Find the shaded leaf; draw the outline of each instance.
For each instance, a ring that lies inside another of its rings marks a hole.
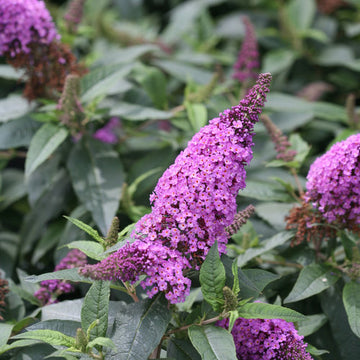
[[[33,109],[35,104],[31,103],[21,95],[12,95],[6,98],[0,99],[0,123],[5,122],[9,120],[18,118],[25,115]]]
[[[284,303],[289,303],[298,301],[312,296],[319,293],[333,285],[339,278],[333,271],[332,269],[319,264],[312,264],[305,267],[301,270],[298,278],[293,288],[288,296],[284,299]]]
[[[354,334],[360,337],[360,285],[357,281],[352,281],[345,284],[343,291],[343,301],[350,327]]]
[[[200,360],[201,358],[199,354],[192,344],[187,340],[184,339],[170,338],[168,343],[167,350],[167,356],[176,360]]]
[[[169,111],[164,111],[149,107],[138,104],[123,102],[118,101],[116,106],[112,107],[108,113],[112,116],[120,116],[125,118],[128,120],[133,120],[135,121],[149,119],[168,119],[172,117],[173,113]]]
[[[12,349],[24,347],[28,347],[32,345],[40,343],[39,342],[39,340],[21,340],[13,342],[9,345],[6,344],[2,346],[0,346],[0,355],[7,351]]]
[[[91,236],[92,238],[101,243],[104,241],[103,239],[96,230],[82,221],[78,219],[67,216],[63,216],[80,229],[82,230]]]
[[[104,235],[111,226],[111,222],[118,208],[125,176],[122,164],[116,152],[109,146],[93,139],[84,139],[76,145],[71,152],[67,164],[76,194],[86,207],[92,214],[95,221]]]
[[[245,189],[239,191],[239,196],[243,196],[264,201],[279,201],[288,202],[292,200],[291,196],[286,192],[285,192],[283,187],[279,184],[272,182],[268,181],[252,180],[247,180]]]
[[[25,176],[28,177],[32,172],[36,170],[38,166],[48,159],[59,146],[68,136],[68,130],[64,128],[59,127],[56,125],[49,123],[42,126],[36,133],[32,139],[30,145],[27,155],[25,165]]]
[[[305,320],[302,320],[297,323],[298,331],[299,334],[303,336],[307,336],[312,334],[322,327],[328,320],[327,319],[326,315],[322,314],[316,314],[314,315],[308,315]]]
[[[293,234],[290,232],[280,232],[272,237],[261,242],[259,247],[255,247],[247,249],[244,253],[238,256],[237,265],[241,267],[246,264],[250,260],[267,252],[272,249],[276,248],[278,246],[282,245],[292,238]]]
[[[192,343],[198,352],[201,356],[202,360],[237,360],[235,347],[232,335],[226,330],[220,327],[212,326],[200,326],[192,325],[188,330],[189,337]]]
[[[160,301],[160,296],[156,296],[155,300],[147,300],[143,302],[127,304],[121,306],[115,320],[113,332],[111,337],[119,352],[109,355],[109,359],[124,360],[142,360],[148,357],[154,349],[159,343],[166,329],[171,317],[167,304]]]
[[[41,125],[28,117],[20,117],[22,118],[15,119],[0,126],[0,149],[2,150],[12,148],[16,148],[22,146],[28,146],[30,143],[33,136],[36,131]]]

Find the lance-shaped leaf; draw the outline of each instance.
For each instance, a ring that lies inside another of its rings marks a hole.
[[[312,264],[302,269],[296,282],[293,288],[288,296],[284,299],[284,303],[289,303],[298,301],[312,296],[319,293],[333,285],[340,278],[335,274],[333,273],[332,269],[319,264]]]
[[[37,340],[20,340],[14,342],[9,345],[7,344],[0,346],[0,355],[4,353],[9,350],[22,347],[28,347],[32,345],[37,344],[41,341]]]
[[[201,289],[205,300],[212,306],[215,311],[220,311],[223,303],[223,289],[225,285],[226,278],[224,265],[222,263],[220,259],[217,242],[215,242],[209,251],[204,262],[201,267],[200,272],[200,277]]]
[[[121,195],[121,191],[125,178],[123,167],[117,153],[108,145],[93,139],[84,139],[73,148],[68,161],[68,167],[74,188],[78,197],[89,211],[92,213],[93,218],[103,234],[106,234],[111,225],[111,221],[115,215],[118,208]]]
[[[93,241],[82,240],[76,241],[66,244],[66,246],[71,249],[78,249],[88,256],[89,257],[96,260],[102,260],[105,256],[100,255],[104,252],[103,246]]]
[[[111,338],[117,347],[117,353],[113,353],[109,355],[109,359],[116,360],[142,360],[147,358],[159,343],[166,329],[171,317],[167,304],[160,301],[161,297],[157,296],[154,300],[147,300],[143,302],[127,304],[119,304],[119,313],[116,317]]]
[[[343,291],[343,301],[344,305],[347,315],[350,327],[354,334],[360,337],[360,284],[354,281],[352,281],[345,284]]]
[[[14,339],[30,339],[42,341],[47,343],[51,345],[58,346],[75,347],[75,339],[69,336],[65,335],[58,331],[50,330],[46,330],[38,330],[28,331],[24,333],[19,334],[11,338]]]
[[[86,332],[92,323],[97,320],[98,322],[90,331],[90,341],[98,337],[104,337],[106,334],[108,323],[109,300],[110,294],[110,281],[95,281],[90,288],[85,297],[83,305],[81,311],[81,319],[82,329]]]
[[[250,319],[254,318],[267,319],[282,319],[291,322],[301,321],[307,318],[305,316],[291,309],[286,308],[278,305],[269,304],[265,303],[246,303],[238,308],[239,317]]]
[[[51,156],[54,152],[67,137],[68,135],[68,130],[50,123],[46,123],[36,133],[31,141],[26,160],[25,165],[25,176],[27,177],[40,165]]]
[[[235,347],[232,335],[227,331],[221,327],[211,326],[200,326],[192,325],[188,330],[189,337],[192,343],[197,350],[201,356],[202,360],[237,360]]]
[[[197,351],[188,339],[187,339],[170,338],[167,348],[167,354],[168,358],[173,358],[177,360],[200,360],[201,358],[198,352]]]
[[[80,229],[84,231],[88,234],[94,239],[101,243],[104,242],[103,238],[101,237],[97,231],[90,226],[78,219],[72,218],[73,217],[64,216],[64,217]]]
[[[90,280],[78,274],[78,268],[71,268],[73,269],[68,269],[60,270],[53,272],[46,273],[36,276],[38,275],[31,275],[26,277],[25,280],[33,283],[40,282],[46,280],[59,279],[63,280],[67,280],[75,282],[87,282],[87,283],[91,282]]]

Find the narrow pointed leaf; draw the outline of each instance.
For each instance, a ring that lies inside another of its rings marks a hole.
[[[205,300],[212,306],[215,311],[221,311],[221,304],[223,300],[223,289],[225,285],[226,277],[225,273],[225,269],[220,259],[217,242],[216,241],[210,249],[203,264],[202,265],[200,271],[200,277],[201,289]]]
[[[39,340],[20,340],[14,342],[9,345],[7,344],[0,346],[0,355],[4,353],[9,350],[22,347],[28,347],[32,345],[40,343],[39,342]]]
[[[71,268],[73,269],[68,269],[60,270],[53,272],[46,273],[36,276],[38,275],[31,275],[26,277],[24,281],[35,282],[40,282],[46,280],[59,279],[63,280],[67,280],[77,282],[91,282],[90,280],[78,274],[78,268]]]
[[[350,327],[354,334],[360,337],[360,284],[354,281],[352,281],[345,284],[343,291],[343,301],[344,305],[347,315]]]
[[[68,136],[68,130],[55,125],[50,123],[46,123],[36,133],[31,141],[26,160],[25,165],[25,176],[28,177],[33,171],[53,154],[53,153],[59,146]]]
[[[333,285],[339,278],[339,277],[331,271],[333,270],[319,264],[311,264],[301,270],[298,278],[293,288],[288,296],[284,299],[284,303],[289,303],[298,301],[312,296],[319,293]]]
[[[221,327],[211,326],[205,326],[203,327],[194,325],[189,328],[188,332],[190,340],[201,356],[202,360],[237,360],[236,354],[235,347],[232,335],[227,331]]]
[[[94,239],[101,243],[102,241],[103,243],[103,238],[101,237],[97,231],[90,226],[86,224],[80,220],[71,217],[65,216],[64,217],[79,228],[84,231],[88,234]]]
[[[90,288],[85,297],[83,305],[81,311],[81,319],[82,329],[86,332],[92,323],[97,320],[98,322],[96,326],[90,331],[90,339],[92,340],[98,337],[104,337],[106,334],[108,323],[109,300],[110,294],[110,281],[95,281]]]
[[[293,310],[277,305],[270,304],[264,303],[247,303],[238,308],[239,317],[250,319],[254,318],[267,319],[282,319],[290,322],[294,322],[306,319],[305,316]]]
[[[11,338],[14,339],[28,339],[39,340],[55,346],[60,345],[64,346],[69,347],[75,346],[75,339],[69,336],[65,335],[58,331],[50,330],[38,330],[28,331],[24,333],[19,334]]]

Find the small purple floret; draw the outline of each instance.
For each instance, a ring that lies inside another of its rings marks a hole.
[[[112,117],[106,125],[95,132],[93,136],[96,139],[105,143],[114,144],[116,144],[119,140],[115,130],[119,129],[121,127],[121,123],[119,119],[115,117]]]

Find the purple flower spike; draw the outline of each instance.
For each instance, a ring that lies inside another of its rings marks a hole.
[[[312,360],[311,355],[305,351],[307,346],[303,341],[303,337],[298,334],[293,324],[281,319],[250,319],[238,318],[235,323],[231,332],[235,343],[237,358],[243,360]],[[218,326],[228,329],[229,322],[228,318],[217,322]]]
[[[244,82],[250,79],[257,79],[257,74],[254,70],[259,67],[259,57],[257,41],[254,28],[251,22],[248,17],[244,16],[243,18],[243,22],[245,26],[245,35],[243,43],[238,55],[237,61],[234,65],[234,71],[233,78],[239,80],[240,82]]]
[[[55,39],[59,39],[60,37],[52,20],[51,16],[45,6],[44,2],[39,0],[0,0],[0,55],[7,53],[12,57],[19,53],[29,53],[30,49],[29,45],[34,42],[49,45]]]
[[[186,149],[178,155],[174,163],[163,174],[150,198],[152,205],[152,212],[139,220],[132,236],[134,242],[118,251],[96,265],[88,266],[81,270],[81,274],[98,279],[119,279],[125,281],[136,281],[141,273],[149,276],[142,282],[142,286],[151,288],[148,293],[152,295],[162,290],[171,303],[183,301],[189,290],[190,281],[183,276],[183,271],[192,268],[199,269],[209,250],[217,239],[220,253],[225,253],[228,239],[226,227],[233,223],[237,209],[236,198],[239,190],[245,188],[246,171],[245,166],[252,160],[253,130],[265,101],[272,75],[268,73],[260,75],[256,85],[251,89],[246,97],[238,105],[226,110],[204,127],[190,140]]]
[[[119,119],[115,117],[112,117],[106,125],[95,132],[93,136],[96,139],[105,143],[114,144],[118,143],[118,137],[116,134],[116,130],[120,128],[121,127],[121,123]]]
[[[332,146],[328,152],[316,159],[310,168],[307,178],[307,190],[305,198],[310,203],[322,213],[324,217],[329,223],[333,223],[341,227],[352,229],[360,227],[360,134],[356,134],[351,136],[345,140],[337,143]]]

